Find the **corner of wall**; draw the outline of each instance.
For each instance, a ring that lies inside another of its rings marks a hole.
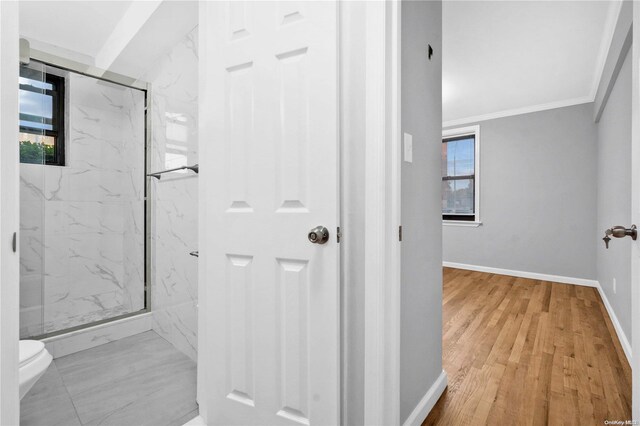
[[[426,418],[446,389],[448,384],[448,378],[444,369],[433,384],[419,402],[403,424],[403,426],[420,426]]]

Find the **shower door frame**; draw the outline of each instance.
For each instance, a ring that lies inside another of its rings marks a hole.
[[[31,339],[40,340],[73,332],[86,329],[108,323],[145,314],[151,312],[151,284],[152,280],[151,271],[151,234],[149,225],[152,219],[151,214],[149,193],[151,188],[147,174],[151,153],[150,147],[151,141],[151,124],[152,116],[151,111],[152,87],[150,83],[110,71],[105,70],[35,49],[29,49],[29,58],[34,61],[66,71],[93,78],[129,88],[142,91],[145,97],[144,108],[145,125],[144,134],[144,213],[144,273],[143,286],[145,307],[140,310],[47,333],[27,337]]]

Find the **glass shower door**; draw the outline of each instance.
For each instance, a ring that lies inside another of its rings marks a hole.
[[[41,107],[37,114],[21,114],[21,146],[21,192],[22,264],[38,263],[38,267],[23,270],[21,285],[24,289],[21,327],[22,337],[47,336],[146,311],[145,284],[145,92],[140,90],[33,61],[25,75],[31,76],[32,69],[41,69],[41,81],[31,86],[43,86],[38,103]],[[32,94],[20,99],[26,112]],[[35,315],[36,306],[40,307],[39,326]],[[36,124],[25,121],[32,118]],[[29,322],[27,312],[32,312]]]

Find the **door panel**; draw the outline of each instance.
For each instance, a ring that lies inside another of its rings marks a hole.
[[[337,8],[335,2],[205,2],[201,7],[201,136],[202,159],[201,163],[201,197],[205,237],[200,244],[200,260],[207,273],[201,275],[200,285],[206,286],[205,299],[199,308],[204,311],[206,341],[200,361],[211,374],[204,386],[207,424],[299,425],[339,423],[339,246],[334,235],[338,224],[338,141]],[[312,244],[307,237],[309,230],[321,224],[331,231],[327,244]]]

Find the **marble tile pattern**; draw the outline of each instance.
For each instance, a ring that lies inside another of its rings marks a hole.
[[[188,255],[198,248],[198,175],[190,171],[164,174],[161,180],[150,179],[152,246],[152,275],[151,304],[153,316],[152,326],[155,331],[192,359],[197,360],[197,258]],[[195,28],[157,62],[141,80],[152,82],[152,133],[150,170],[160,170],[198,163],[197,106],[198,75],[197,30]]]
[[[48,333],[144,309],[144,157],[145,153],[144,126],[144,92],[69,72],[67,79],[66,144],[66,163],[64,167],[28,164],[20,164],[21,245],[21,338]]]
[[[113,425],[117,426],[130,425],[179,426],[198,415],[198,407],[196,401],[196,364],[184,354],[153,331],[148,331],[54,360],[42,379],[38,381],[21,402],[21,426]]]

